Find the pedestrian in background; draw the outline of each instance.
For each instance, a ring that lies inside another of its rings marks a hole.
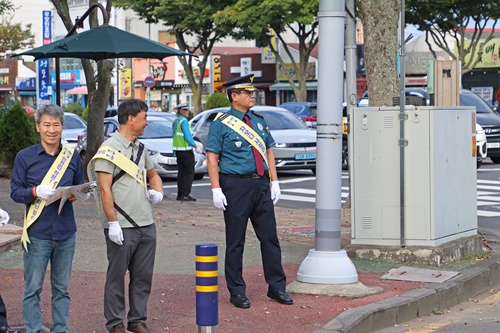
[[[177,180],[177,200],[182,201],[196,201],[196,199],[190,196],[195,173],[195,157],[193,151],[193,147],[200,155],[203,151],[200,143],[196,143],[193,139],[191,126],[188,121],[189,109],[187,102],[179,105],[177,105],[177,117],[172,124],[173,138],[173,151],[176,156],[178,169]]]
[[[293,300],[286,292],[286,278],[281,261],[281,250],[277,235],[274,205],[279,201],[280,193],[274,155],[271,148],[275,143],[263,117],[250,109],[254,104],[256,88],[252,84],[253,74],[227,81],[224,85],[232,107],[226,114],[219,114],[210,126],[206,148],[208,164],[208,171],[213,193],[213,202],[215,207],[223,210],[226,230],[225,276],[230,295],[230,302],[237,308],[250,308],[250,302],[246,295],[246,286],[242,273],[244,242],[249,217],[260,243],[265,280],[268,284],[267,296],[283,304],[293,304]]]
[[[81,158],[72,147],[60,144],[64,121],[64,112],[58,105],[41,105],[35,113],[36,130],[40,135],[40,143],[21,150],[16,156],[11,181],[11,197],[15,202],[26,204],[26,212],[22,237],[25,287],[23,301],[23,320],[27,333],[39,333],[42,329],[42,313],[40,301],[45,274],[49,261],[51,267],[50,271],[53,332],[69,332],[67,326],[70,303],[68,288],[76,242],[76,224],[71,200],[67,200],[59,213],[60,199],[48,206],[45,201],[57,194],[56,188],[83,184],[84,176]],[[76,190],[73,194],[76,199],[87,200],[89,195]]]
[[[8,324],[7,317],[6,306],[0,294],[0,333],[22,333],[22,331],[18,330],[12,330]],[[1,227],[5,225],[9,222],[10,218],[7,212],[3,210],[0,207],[0,227]]]
[[[150,333],[146,324],[147,316],[147,304],[151,290],[156,246],[156,229],[153,218],[152,206],[163,199],[163,184],[155,169],[146,147],[136,138],[144,134],[144,130],[147,125],[147,104],[137,99],[131,99],[119,104],[118,111],[119,130],[102,144],[88,167],[89,179],[98,180],[99,190],[95,192],[98,209],[106,241],[108,264],[104,294],[104,315],[107,321],[106,328],[112,333],[127,333],[123,322],[127,319],[127,330],[136,333]],[[129,312],[125,313],[125,276],[128,269],[129,273],[128,293],[129,297]],[[151,189],[147,190],[147,183],[145,176],[146,174]]]

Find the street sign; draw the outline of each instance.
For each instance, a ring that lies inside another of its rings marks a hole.
[[[155,83],[155,81],[153,77],[151,76],[147,76],[144,80],[143,84],[144,84],[145,87],[150,88],[154,87]]]

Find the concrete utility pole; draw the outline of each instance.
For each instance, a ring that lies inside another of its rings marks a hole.
[[[343,34],[345,19],[345,1],[320,0],[318,13],[319,25],[318,113],[317,132],[317,164],[315,238],[315,249],[311,249],[301,265],[297,274],[297,281],[306,283],[329,284],[350,284],[358,282],[358,276],[354,265],[347,255],[345,250],[341,250],[341,186],[342,124],[344,41]]]

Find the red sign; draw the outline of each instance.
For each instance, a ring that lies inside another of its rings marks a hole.
[[[144,84],[145,87],[150,88],[154,87],[155,83],[155,81],[153,77],[151,76],[147,76],[144,80],[143,84]]]

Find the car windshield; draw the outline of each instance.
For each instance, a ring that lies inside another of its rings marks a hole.
[[[173,138],[172,131],[172,122],[165,119],[148,119],[148,126],[146,127],[143,135],[138,138],[141,139],[152,139],[169,138]]]
[[[64,118],[63,129],[70,129],[85,128],[86,126],[85,122],[76,116],[67,116],[67,114]]]
[[[482,99],[478,96],[471,92],[462,92],[460,95],[460,105],[463,106],[472,106],[476,107],[476,113],[492,113],[493,111],[487,103]]]
[[[308,129],[307,125],[294,115],[288,112],[282,111],[265,111],[259,114],[263,115],[270,130],[275,130],[296,129]]]

